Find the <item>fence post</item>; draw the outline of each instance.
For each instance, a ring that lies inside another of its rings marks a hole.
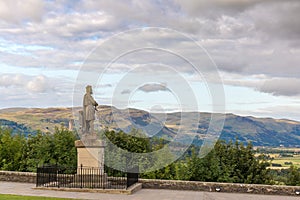
[[[39,185],[40,171],[38,165],[37,166],[37,170],[36,183],[36,187],[40,186]]]
[[[139,167],[137,166],[134,167],[130,170],[128,170],[133,172],[127,172],[127,188],[133,185],[138,182],[139,171]]]
[[[82,186],[83,182],[82,177],[82,169],[83,165],[81,163],[80,168],[80,176],[79,174],[80,178],[80,188],[84,187]]]
[[[60,168],[57,164],[56,162],[56,180],[58,188],[60,188],[60,181],[59,172]]]

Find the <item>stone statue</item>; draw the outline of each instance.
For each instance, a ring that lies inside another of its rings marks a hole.
[[[83,116],[82,123],[83,133],[93,133],[94,129],[95,112],[97,109],[95,108],[99,105],[98,104],[94,99],[92,96],[93,92],[92,90],[92,86],[88,85],[87,87],[86,85],[86,94],[84,95],[83,102],[83,109],[82,118]]]

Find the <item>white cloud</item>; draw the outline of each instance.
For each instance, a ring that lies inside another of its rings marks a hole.
[[[209,0],[211,1],[203,0],[175,0],[176,3],[187,13],[193,16],[217,17],[219,17],[225,14],[226,15],[235,15],[240,13],[255,6],[256,5],[263,3],[278,2],[278,0]]]
[[[270,80],[266,80],[262,86],[263,87],[258,88],[258,90],[266,93],[270,93],[277,96],[295,96],[300,95],[300,86],[299,88],[300,83],[300,79],[292,78],[274,78]]]
[[[33,107],[61,106],[62,105],[69,106],[72,101],[72,95],[73,83],[67,80],[63,80],[58,78],[50,78],[46,76],[42,75],[33,76],[22,74],[9,73],[5,74],[0,74],[0,92],[2,96],[0,100],[0,104],[4,107],[14,107],[18,106]]]
[[[139,87],[139,90],[146,92],[150,92],[163,91],[169,91],[169,89],[168,89],[166,84],[164,83],[152,83],[150,84],[144,84],[143,86]]]
[[[121,90],[121,94],[130,94],[131,92],[131,90],[127,89],[126,89],[122,91]]]
[[[40,93],[45,92],[48,88],[47,89],[47,84],[48,84],[45,76],[40,75],[35,77],[26,84],[26,88],[31,92],[35,92]]]
[[[22,22],[27,20],[40,21],[42,17],[44,10],[44,1],[42,0],[25,0],[27,1],[19,0],[10,0],[8,1],[0,1],[0,21],[2,20],[1,19],[9,23],[22,23]]]
[[[264,38],[268,40],[271,38],[279,38],[283,40],[289,40],[300,39],[300,23],[299,21],[300,15],[299,11],[300,7],[300,2],[293,0],[287,0],[285,1],[274,1],[269,3],[264,1],[260,6],[256,6],[256,7],[246,12],[246,16],[247,15],[252,18],[258,31],[261,31],[270,37]]]
[[[175,2],[177,2],[184,7],[188,9],[195,9],[210,7],[220,7],[239,8],[243,8],[247,7],[252,4],[259,2],[259,0],[212,0],[208,2],[208,1],[203,0],[199,0],[197,1],[193,0],[181,1],[179,0]]]
[[[116,28],[117,22],[114,18],[114,16],[100,12],[85,13],[73,12],[75,13],[57,15],[50,17],[44,20],[44,23],[42,27],[46,33],[53,34],[58,37],[85,37],[94,36],[102,32],[111,31]]]
[[[0,77],[0,87],[3,87],[11,89],[21,89],[24,91],[32,93],[40,93],[48,91],[53,89],[53,86],[48,78],[42,75],[34,76],[30,76],[22,74],[1,74]]]
[[[246,77],[244,75],[221,72],[222,76],[225,77],[222,82],[226,85],[230,85],[232,86],[243,87],[252,88],[257,91],[274,95],[275,96],[281,96],[296,97],[300,96],[300,88],[298,87],[300,84],[300,78],[284,77],[273,77],[267,76],[263,74],[259,74]]]

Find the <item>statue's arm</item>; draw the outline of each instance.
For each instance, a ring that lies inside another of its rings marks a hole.
[[[94,106],[98,106],[98,104],[90,94],[89,98],[90,102],[92,102],[93,107]]]

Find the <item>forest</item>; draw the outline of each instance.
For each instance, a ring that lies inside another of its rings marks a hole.
[[[219,140],[211,151],[203,158],[197,157],[198,147],[192,145],[180,158],[161,169],[140,174],[140,178],[159,179],[186,180],[195,181],[218,182],[262,184],[300,185],[300,170],[292,164],[289,169],[276,170],[268,168],[271,164],[271,160],[263,154],[257,155],[257,151],[253,147],[251,143],[243,144],[237,140],[228,142]],[[35,135],[14,134],[10,128],[0,128],[0,170],[15,171],[22,171],[35,172],[38,165],[47,164],[57,164],[65,166],[77,166],[77,155],[74,143],[79,138],[77,134],[63,127],[55,128],[55,133],[43,133],[38,131]],[[160,138],[149,138],[138,131],[134,130],[128,134],[121,131],[119,132],[105,130],[99,136],[104,134],[111,143],[131,152],[140,153],[153,152],[163,147],[168,142]],[[105,162],[109,162],[123,158],[113,157],[105,158]],[[145,165],[152,160],[144,161]],[[112,150],[109,144],[107,150]]]

